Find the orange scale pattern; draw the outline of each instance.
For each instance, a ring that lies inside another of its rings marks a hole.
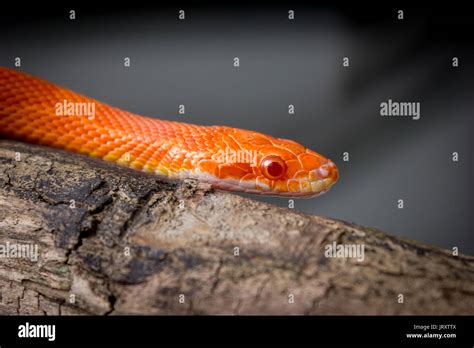
[[[180,179],[189,177],[212,183],[213,187],[245,192],[284,195],[295,193],[302,195],[311,190],[311,180],[319,180],[319,174],[331,179],[325,185],[312,183],[321,192],[337,181],[338,173],[334,164],[322,156],[290,140],[276,138],[257,132],[221,126],[200,126],[186,123],[166,121],[137,115],[108,105],[45,81],[15,70],[0,67],[0,136],[21,141],[63,149],[113,162],[128,167]],[[262,159],[268,155],[279,156],[286,164],[286,175],[278,179],[265,177],[260,166]],[[232,160],[221,157],[230,153],[237,156]],[[322,170],[317,169],[325,164]]]

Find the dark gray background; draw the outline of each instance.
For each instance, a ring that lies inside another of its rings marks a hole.
[[[14,57],[22,57],[22,70],[110,104],[138,114],[205,125],[218,124],[260,131],[275,136],[293,139],[334,160],[340,169],[340,180],[326,195],[310,200],[295,200],[297,210],[375,227],[390,233],[448,248],[456,246],[464,253],[474,254],[472,178],[473,84],[473,41],[464,39],[456,25],[473,19],[435,15],[406,9],[404,22],[396,21],[396,9],[384,9],[353,17],[350,12],[327,8],[296,8],[296,19],[288,22],[287,11],[292,6],[278,8],[206,9],[186,8],[186,21],[177,20],[177,7],[92,12],[78,9],[76,21],[67,20],[68,8],[60,9],[46,16],[11,12],[1,14],[0,65],[12,67]],[[379,113],[379,104],[388,100],[421,102],[421,119],[415,122],[409,118],[382,118]],[[252,197],[286,207],[287,199]],[[460,57],[460,67],[455,69],[451,65],[452,56]],[[453,151],[460,152],[460,161],[454,164],[450,158]],[[186,104],[186,115],[178,115],[178,104]],[[345,150],[350,153],[350,163],[342,162],[342,154]],[[130,57],[132,66],[128,69],[123,66],[123,57]],[[342,67],[342,57],[350,57],[350,68]],[[233,57],[240,57],[240,68],[233,68]],[[295,104],[295,115],[288,115],[288,104]],[[398,198],[404,199],[405,209],[397,209]]]

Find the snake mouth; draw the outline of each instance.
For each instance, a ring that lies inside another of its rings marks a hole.
[[[249,182],[246,188],[242,182],[234,181],[213,181],[212,186],[217,189],[229,191],[268,196],[272,196],[290,198],[298,198],[307,199],[319,196],[327,192],[337,181],[339,176],[337,168],[332,162],[328,162],[327,164],[315,170],[309,172],[308,178],[302,179],[289,179],[287,185],[291,190],[284,191],[280,190],[270,189],[270,187],[262,187],[259,189],[254,188],[254,184]],[[288,183],[292,180],[292,184]]]
[[[321,180],[310,182],[310,185],[313,189],[309,191],[284,191],[268,190],[244,189],[231,185],[213,185],[215,188],[251,194],[255,194],[259,195],[289,198],[295,198],[308,199],[317,197],[329,191],[332,186],[335,182],[330,179]]]
[[[330,161],[327,162],[315,169],[307,172],[307,174],[296,178],[285,180],[283,185],[275,186],[271,187],[257,181],[257,186],[253,180],[246,181],[231,179],[222,180],[211,175],[201,174],[195,177],[202,181],[208,182],[214,189],[243,193],[290,198],[313,198],[321,195],[325,193],[337,182],[339,175],[336,165]]]
[[[310,181],[300,181],[301,190],[293,192],[273,192],[275,191],[261,192],[260,194],[272,196],[276,196],[292,198],[301,198],[305,199],[314,198],[319,196],[329,191],[331,187],[338,181],[331,178],[329,178]]]

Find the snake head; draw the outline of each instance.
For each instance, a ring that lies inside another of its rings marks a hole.
[[[326,192],[338,179],[338,169],[332,161],[317,153],[291,140],[276,138],[255,132],[233,129],[229,136],[229,129],[226,127],[226,135],[223,139],[227,153],[236,156],[226,156],[217,160],[214,173],[218,180],[212,180],[212,184],[215,188],[255,194],[303,198],[311,198]]]
[[[306,148],[300,152],[288,154],[285,149],[279,147],[272,149],[265,149],[266,154],[262,155],[259,166],[253,169],[256,175],[256,188],[262,191],[263,194],[285,196],[303,198],[310,198],[315,197],[324,193],[338,180],[338,170],[335,164],[330,160],[311,150]],[[289,140],[277,139],[279,144],[288,144]]]

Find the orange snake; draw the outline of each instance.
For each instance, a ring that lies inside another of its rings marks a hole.
[[[317,153],[291,140],[282,139],[251,131],[221,126],[204,126],[160,120],[141,116],[115,108],[18,71],[0,67],[0,136],[12,139],[63,149],[113,162],[135,169],[162,175],[172,179],[190,178],[211,184],[214,188],[233,191],[267,195],[308,198],[325,192],[338,180],[338,170],[334,163]]]

